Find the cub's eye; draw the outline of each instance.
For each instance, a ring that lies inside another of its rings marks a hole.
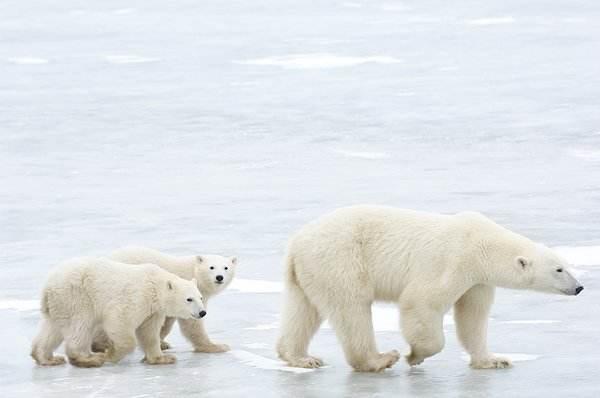
[[[191,302],[194,300],[191,298],[187,298],[186,302],[187,300],[187,302]]]
[[[225,270],[228,270],[228,267],[224,267]]]
[[[560,268],[555,271],[557,272],[563,272],[563,270],[564,269]]]
[[[210,269],[213,270],[214,270],[214,266],[210,266]]]

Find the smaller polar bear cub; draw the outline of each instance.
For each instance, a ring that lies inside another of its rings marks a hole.
[[[115,251],[109,256],[114,260],[124,263],[132,264],[149,263],[155,264],[170,272],[188,280],[196,279],[198,288],[202,293],[206,304],[210,298],[224,291],[234,278],[238,262],[236,257],[226,257],[218,255],[205,254],[201,255],[177,256],[170,255],[147,247],[129,246]],[[178,322],[182,333],[187,340],[191,342],[196,352],[213,353],[225,352],[230,349],[228,345],[215,343],[211,341],[206,331],[202,320],[186,319],[179,319]],[[164,340],[171,330],[176,319],[168,316],[161,330],[160,336],[162,349],[169,349],[171,345]],[[99,340],[94,347],[101,349],[103,345]]]
[[[100,367],[107,361],[115,363],[134,350],[137,340],[144,352],[146,362],[150,364],[169,364],[175,361],[175,356],[163,354],[160,348],[159,334],[166,317],[191,318],[199,319],[206,315],[201,294],[198,290],[194,279],[190,282],[168,272],[153,264],[131,265],[127,266],[107,259],[86,257],[74,259],[63,264],[51,273],[43,290],[41,302],[42,319],[39,332],[33,342],[31,355],[38,364],[48,366],[65,364],[64,356],[54,356],[54,350],[65,340],[66,352],[70,364],[81,367]],[[111,342],[105,352],[93,354],[90,350],[94,337],[104,333]]]

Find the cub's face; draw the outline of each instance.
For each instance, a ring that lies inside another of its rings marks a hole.
[[[197,287],[197,283],[195,279],[188,281],[180,278],[168,282],[168,288],[171,295],[172,312],[169,316],[186,319],[192,318],[199,319],[206,315],[204,304],[204,300],[200,292]]]
[[[196,266],[196,277],[200,287],[203,291],[212,293],[212,294],[222,291],[231,281],[235,274],[238,261],[236,257],[227,257],[216,255],[203,255],[199,256],[196,256],[197,265]]]
[[[569,265],[567,261],[547,247],[538,244],[537,252],[531,256],[520,256],[516,258],[517,265],[525,275],[531,289],[549,293],[568,295],[578,295],[583,289],[583,287],[568,269]]]

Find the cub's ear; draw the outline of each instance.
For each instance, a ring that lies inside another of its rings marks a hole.
[[[200,255],[199,255],[195,257],[197,258],[196,259],[198,263],[202,263],[204,262],[204,258]]]
[[[169,290],[173,290],[174,288],[172,281],[168,281],[167,284],[167,286]]]
[[[530,267],[531,265],[531,261],[526,258],[522,256],[517,256],[516,258],[516,262],[519,267],[524,270]]]
[[[230,257],[230,260],[232,264],[237,265],[238,261],[237,257],[233,256],[235,257]]]

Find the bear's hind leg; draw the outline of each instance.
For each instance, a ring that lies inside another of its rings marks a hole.
[[[489,314],[494,298],[495,289],[493,286],[477,285],[470,289],[455,303],[454,310],[454,315],[457,335],[462,345],[471,357],[471,361],[470,366],[476,369],[483,369],[506,368],[511,366],[511,361],[507,358],[499,357],[492,354],[488,351],[487,344],[487,329]]]
[[[355,370],[362,372],[378,372],[391,367],[399,360],[400,354],[395,350],[385,353],[380,353],[377,351],[372,321],[371,303],[356,303],[346,302],[338,304],[329,316],[329,320],[344,350],[345,355],[348,362]]]
[[[291,282],[287,285],[285,302],[282,313],[280,332],[280,336],[277,344],[277,351],[280,358],[285,361],[291,366],[305,368],[317,368],[323,365],[323,361],[308,354],[308,348],[310,341],[321,325],[322,319],[317,310],[309,301],[305,294],[295,282]]]
[[[41,321],[40,330],[33,342],[31,354],[36,363],[42,366],[52,366],[61,365],[66,362],[63,356],[54,356],[54,350],[59,347],[63,340],[63,337],[59,327],[58,327],[50,320],[45,318]]]
[[[401,303],[401,315],[402,331],[406,341],[410,346],[411,350],[410,354],[405,358],[410,366],[420,365],[427,358],[439,353],[443,349],[445,341],[443,330],[443,313],[434,310],[421,303],[419,304]]]
[[[106,360],[110,362],[117,363],[128,354],[134,351],[136,346],[135,327],[127,323],[125,317],[121,316],[118,314],[114,314],[114,315],[104,320],[103,329],[111,343],[106,353]]]
[[[65,341],[66,345],[66,353],[70,363],[75,366],[88,368],[91,367],[99,367],[103,365],[105,361],[105,353],[92,353],[91,348],[94,335],[93,321],[86,319],[81,319],[73,318],[69,325],[64,328]]]

